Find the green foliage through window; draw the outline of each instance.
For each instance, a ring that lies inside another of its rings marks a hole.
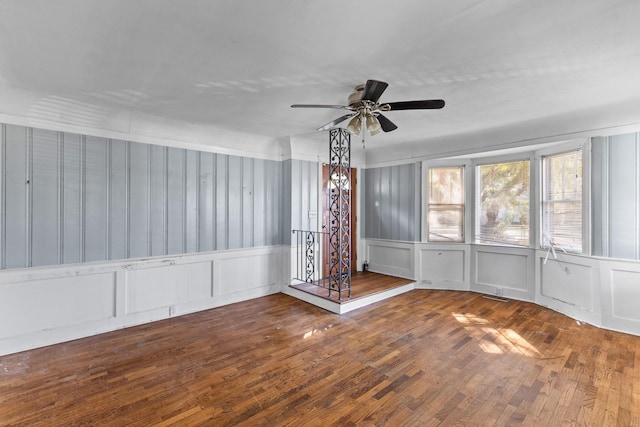
[[[530,161],[518,161],[477,166],[477,199],[476,234],[475,238],[478,243],[502,243],[526,246],[530,246],[529,229],[530,195]]]

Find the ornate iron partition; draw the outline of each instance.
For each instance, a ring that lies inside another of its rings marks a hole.
[[[322,266],[322,257],[325,252],[325,247],[327,243],[329,233],[323,232],[300,230],[292,230],[296,243],[296,250],[295,248],[296,258],[295,275],[294,279],[313,284],[320,287],[329,288],[329,282],[328,277],[323,277]]]
[[[351,297],[351,234],[350,177],[350,134],[346,129],[335,128],[330,130],[329,199],[329,297],[332,291],[338,292],[338,299],[342,298],[344,292]]]

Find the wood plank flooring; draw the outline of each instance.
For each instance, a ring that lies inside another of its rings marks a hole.
[[[550,426],[573,425],[589,426],[640,425],[640,338],[591,327],[534,304],[515,301],[502,303],[468,292],[416,290],[340,316],[280,294],[0,358],[0,425],[25,426],[226,426],[325,426],[329,425],[428,426]]]
[[[353,272],[351,280],[351,297],[348,297],[346,292],[343,292],[342,298],[339,302],[344,303],[383,291],[408,284],[413,282],[413,280],[395,277],[372,272]],[[302,283],[291,286],[292,287],[317,296],[330,300],[338,302],[338,296],[337,291],[332,291],[330,296],[327,288],[320,287],[309,283]]]

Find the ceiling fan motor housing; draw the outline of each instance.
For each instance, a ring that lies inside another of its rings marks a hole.
[[[366,85],[363,84],[356,86],[354,90],[348,97],[348,105],[353,106],[351,105],[357,104],[361,101],[362,93],[364,90],[365,86]]]

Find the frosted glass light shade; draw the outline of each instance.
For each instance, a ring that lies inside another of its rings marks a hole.
[[[361,116],[357,116],[353,118],[352,118],[347,127],[348,131],[352,134],[354,135],[358,135],[361,133],[362,127],[362,123],[360,117]]]

